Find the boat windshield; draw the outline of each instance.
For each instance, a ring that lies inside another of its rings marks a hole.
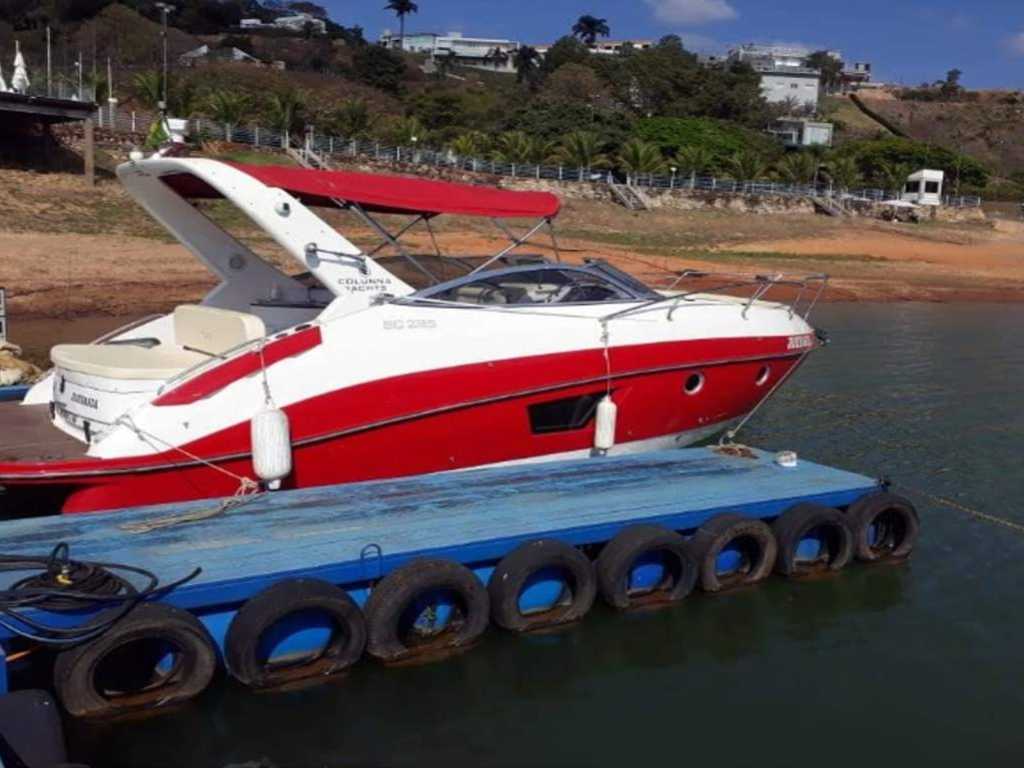
[[[476,305],[507,305],[572,304],[641,301],[657,298],[658,294],[629,276],[602,263],[581,266],[558,264],[524,266],[478,272],[413,294],[412,299],[426,299]]]

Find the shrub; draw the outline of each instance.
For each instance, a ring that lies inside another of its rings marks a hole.
[[[684,147],[701,147],[709,152],[715,167],[724,168],[737,153],[750,152],[770,159],[781,155],[781,147],[769,137],[733,123],[707,118],[686,118],[656,117],[639,120],[634,133],[641,139],[658,145],[664,155],[677,155]]]

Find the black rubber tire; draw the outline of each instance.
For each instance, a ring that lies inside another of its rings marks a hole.
[[[690,546],[699,563],[699,578],[702,589],[707,592],[715,593],[758,583],[771,575],[777,558],[778,546],[771,528],[761,520],[733,514],[720,514],[709,520],[697,530],[690,542]],[[748,553],[749,566],[737,574],[724,577],[719,576],[717,569],[717,560],[722,551],[732,542],[741,538],[756,546],[756,552]]]
[[[65,709],[73,716],[86,717],[115,714],[187,700],[200,694],[210,683],[217,668],[217,657],[214,644],[203,624],[189,612],[171,606],[155,603],[141,603],[99,637],[58,653],[54,668],[54,688]],[[122,695],[108,696],[96,689],[95,677],[100,665],[115,652],[120,651],[130,644],[150,639],[162,641],[174,646],[179,657],[169,675],[158,685]]]
[[[778,546],[778,555],[776,561],[776,572],[789,578],[798,578],[826,571],[839,571],[849,563],[853,554],[853,535],[844,515],[839,510],[812,503],[800,503],[789,509],[774,521],[772,527]],[[824,527],[829,530],[831,536],[827,561],[810,564],[802,563],[797,560],[797,548],[800,542],[811,530]]]
[[[550,539],[542,539],[523,544],[504,557],[493,572],[488,584],[492,619],[497,626],[513,632],[526,632],[577,622],[587,614],[595,601],[597,589],[594,567],[589,558],[577,549],[561,541]],[[541,613],[524,615],[520,610],[519,601],[525,584],[532,575],[544,569],[558,569],[566,575],[566,585],[572,595],[570,601]]]
[[[598,585],[602,599],[611,607],[622,610],[655,604],[668,604],[680,601],[689,595],[696,585],[698,576],[698,562],[686,540],[674,531],[656,525],[635,525],[620,531],[603,549],[596,562]],[[640,557],[649,552],[663,552],[675,560],[676,567],[670,576],[671,580],[666,586],[640,597],[629,594],[629,577],[634,565]]]
[[[903,559],[909,556],[913,550],[920,532],[920,520],[916,509],[910,501],[898,495],[883,491],[861,497],[847,509],[846,518],[853,532],[855,552],[858,559],[865,562],[874,562]],[[869,541],[869,535],[872,524],[884,517],[881,541],[873,545]]]
[[[449,560],[424,558],[411,561],[387,575],[372,591],[364,609],[368,635],[367,650],[370,655],[380,660],[390,662],[403,661],[418,655],[466,646],[476,641],[487,629],[490,613],[488,593],[476,575],[463,565]],[[456,594],[461,602],[462,619],[454,631],[444,633],[426,645],[407,644],[400,631],[400,624],[404,613],[417,597],[430,590],[449,590]]]
[[[231,675],[247,686],[258,688],[270,687],[293,681],[336,674],[348,668],[359,660],[365,647],[367,634],[365,621],[359,607],[343,589],[325,581],[313,579],[294,579],[279,582],[260,592],[245,603],[232,619],[225,640],[225,661]],[[314,657],[301,664],[282,665],[276,669],[258,657],[260,640],[269,628],[287,616],[302,611],[317,611],[329,616],[336,628],[328,645]]]

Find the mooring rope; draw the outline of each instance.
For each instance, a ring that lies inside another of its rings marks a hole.
[[[153,447],[149,440],[155,441],[203,465],[237,481],[239,485],[233,495],[223,500],[215,507],[162,517],[139,523],[122,524],[119,528],[131,533],[146,533],[161,529],[189,523],[198,522],[220,516],[231,510],[247,504],[263,495],[258,483],[251,478],[240,475],[200,457],[184,448],[169,443],[139,427],[129,414],[118,420],[127,426],[144,442]]]

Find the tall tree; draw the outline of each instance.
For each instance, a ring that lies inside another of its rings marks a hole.
[[[536,84],[539,71],[539,65],[540,55],[538,51],[531,46],[525,45],[518,48],[513,58],[517,73],[517,82],[521,83],[525,82],[532,87]]]
[[[418,13],[418,4],[409,0],[390,0],[385,7],[385,10],[390,10],[398,17],[400,24],[400,48],[404,49],[405,25],[406,15]]]
[[[826,92],[834,92],[842,82],[842,74],[844,67],[843,61],[827,51],[823,50],[811,53],[805,61],[806,67],[820,71],[820,81]]]
[[[580,17],[572,28],[572,33],[589,46],[594,46],[598,36],[607,37],[610,35],[610,28],[606,19],[587,14]]]

